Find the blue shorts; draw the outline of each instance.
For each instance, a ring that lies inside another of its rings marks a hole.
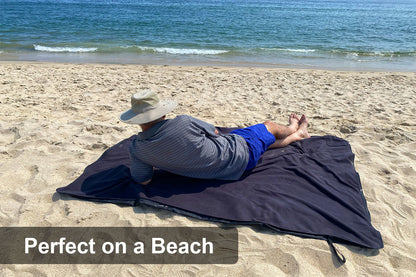
[[[268,148],[271,145],[276,141],[274,135],[269,132],[264,124],[258,124],[256,125],[250,126],[246,128],[238,129],[231,131],[230,134],[236,134],[242,136],[246,140],[249,150],[249,160],[246,169],[247,170],[254,168],[257,164],[261,156]]]

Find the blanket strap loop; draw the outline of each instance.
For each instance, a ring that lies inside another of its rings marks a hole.
[[[334,243],[331,238],[328,237],[327,240],[327,242],[329,246],[332,253],[333,254],[334,254],[337,259],[337,260],[341,265],[344,264],[345,264],[346,260],[344,256],[334,245]]]

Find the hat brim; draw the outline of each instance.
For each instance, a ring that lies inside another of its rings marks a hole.
[[[134,112],[130,109],[126,111],[120,115],[120,120],[126,123],[131,124],[144,124],[153,121],[162,117],[173,110],[177,105],[176,101],[163,100],[165,101],[160,101],[159,106],[155,108],[145,112],[138,114]]]

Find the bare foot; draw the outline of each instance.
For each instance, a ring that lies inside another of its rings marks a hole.
[[[293,133],[297,131],[299,127],[300,120],[298,116],[296,114],[292,113],[289,117],[289,126],[288,126],[292,131]]]
[[[296,117],[298,116],[292,115],[294,116],[290,115],[292,120],[287,128],[293,128],[290,126],[294,125],[294,121],[298,123],[297,130],[293,133],[285,137],[280,138],[276,138],[276,141],[268,148],[277,148],[284,147],[288,145],[293,142],[309,138],[311,137],[308,132],[307,128],[309,123],[308,120],[305,115],[302,115],[302,116],[297,122]]]
[[[299,127],[296,133],[298,133],[301,139],[308,138],[312,137],[309,134],[307,129],[309,121],[305,115],[302,115],[299,121]]]

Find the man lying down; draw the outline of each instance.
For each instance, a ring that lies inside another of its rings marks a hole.
[[[126,123],[139,125],[142,130],[131,144],[129,149],[131,161],[131,176],[138,183],[145,185],[151,182],[153,174],[153,166],[172,173],[193,178],[231,180],[237,180],[243,175],[244,171],[252,169],[256,166],[262,154],[269,148],[278,148],[286,146],[295,141],[310,138],[307,128],[309,122],[304,114],[300,118],[295,114],[289,115],[289,125],[285,126],[269,121],[244,128],[234,130],[228,134],[221,135],[213,125],[187,115],[180,115],[172,119],[165,119],[166,114],[172,111],[178,104],[174,101],[159,101],[158,96],[153,92],[149,90],[131,95],[131,108],[120,115],[120,120]]]

